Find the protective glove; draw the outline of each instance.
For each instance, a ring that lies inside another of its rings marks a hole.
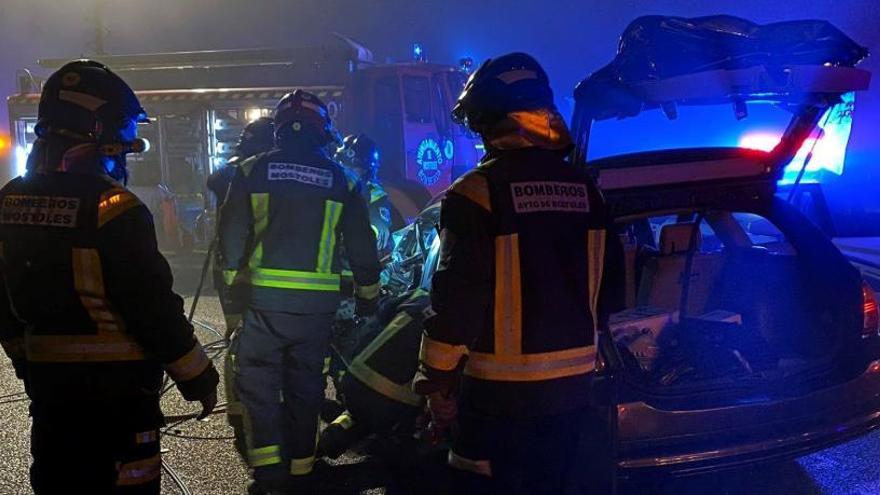
[[[432,424],[435,429],[442,430],[446,429],[454,424],[457,417],[457,401],[455,397],[450,394],[442,392],[436,392],[428,395],[427,403],[432,419]]]
[[[202,411],[196,419],[201,420],[205,418],[211,414],[217,405],[218,399],[216,390],[199,400],[202,407]]]
[[[358,298],[354,301],[356,305],[355,312],[358,318],[368,318],[373,316],[376,314],[378,307],[378,298],[368,299]]]

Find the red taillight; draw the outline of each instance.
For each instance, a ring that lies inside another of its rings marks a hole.
[[[862,336],[865,338],[878,334],[878,327],[880,327],[880,310],[874,291],[867,283],[863,282],[862,290],[863,294],[863,329]]]

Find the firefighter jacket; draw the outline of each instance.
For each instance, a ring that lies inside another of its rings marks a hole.
[[[203,351],[184,314],[182,299],[172,291],[172,273],[164,257],[158,251],[151,214],[135,195],[106,176],[89,173],[57,172],[31,172],[8,183],[0,192],[0,248],[3,282],[0,287],[0,342],[13,361],[33,401],[43,403],[121,400],[153,391],[158,395],[164,368],[187,400],[199,400],[215,390],[219,376]]]
[[[387,398],[406,405],[417,407],[422,404],[423,398],[412,391],[412,380],[419,366],[418,354],[425,315],[430,311],[430,298],[427,292],[419,289],[403,297],[401,303],[397,305],[388,323],[379,334],[366,345],[352,360],[343,380],[356,379],[373,391]]]
[[[341,167],[319,152],[282,148],[258,155],[244,162],[234,180],[220,216],[220,246],[225,279],[228,284],[243,282],[247,288],[245,299],[250,306],[260,310],[307,314],[334,313],[340,302],[340,238],[354,275],[357,297],[374,300],[379,294],[379,267],[374,236],[370,227],[366,204],[356,182],[349,180]]]
[[[622,304],[621,289],[600,288],[602,283],[619,285],[622,281],[617,263],[623,254],[615,235],[609,235],[603,199],[588,174],[564,161],[564,151],[528,147],[493,151],[477,168],[465,174],[451,186],[442,202],[440,224],[441,250],[439,266],[434,276],[431,296],[434,315],[427,319],[420,354],[422,369],[413,386],[419,393],[450,392],[460,384],[462,406],[488,415],[517,417],[559,413],[587,404],[589,377],[595,362],[595,329]]]

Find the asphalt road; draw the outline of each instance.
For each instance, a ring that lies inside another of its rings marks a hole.
[[[707,477],[669,482],[662,486],[632,487],[626,492],[635,494],[704,495],[782,495],[795,494],[880,495],[880,431],[851,442],[794,461]],[[236,456],[230,440],[231,431],[222,414],[216,414],[201,422],[189,421],[167,429],[163,438],[164,460],[194,494],[213,495],[245,494],[247,479],[246,469]],[[441,460],[422,462],[419,467],[403,470],[390,468],[362,454],[352,453],[320,469],[322,494],[381,494],[428,494],[444,492],[445,473]],[[0,357],[0,489],[0,495],[29,495],[27,472],[29,461],[27,401],[7,359]],[[184,293],[192,293],[199,271],[199,260],[192,258],[173,262],[179,281],[177,288]],[[222,320],[216,296],[208,295],[201,300],[196,315],[197,320],[222,331]],[[195,412],[197,407],[184,402],[173,390],[163,398],[163,409],[168,416]],[[183,493],[168,474],[163,473],[163,494]],[[203,343],[215,342],[218,336],[200,326],[197,333]],[[222,353],[218,353],[215,362],[222,368]]]

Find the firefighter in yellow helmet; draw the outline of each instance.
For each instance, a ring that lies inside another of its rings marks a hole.
[[[574,167],[564,159],[572,146],[569,132],[557,111],[546,73],[532,57],[518,52],[489,60],[470,77],[452,115],[482,137],[488,152],[478,167],[464,175],[448,189],[440,209],[441,253],[431,292],[433,316],[426,319],[420,354],[421,368],[413,389],[426,396],[436,427],[445,428],[457,419],[458,430],[448,460],[458,474],[456,493],[564,494],[571,471],[578,468],[576,454],[588,413],[589,377],[596,358],[594,339],[610,312],[622,306],[619,278],[611,268],[622,252],[616,237],[608,232],[603,199],[587,172]]]
[[[323,361],[329,350],[331,322],[341,299],[339,246],[343,244],[354,276],[357,312],[361,317],[373,314],[379,290],[379,269],[375,238],[369,223],[366,204],[355,181],[348,180],[341,166],[328,157],[327,144],[332,138],[332,127],[326,107],[315,95],[299,90],[280,99],[275,115],[276,149],[244,162],[232,184],[228,198],[221,211],[219,228],[221,256],[227,284],[242,283],[246,286],[244,328],[232,341],[233,380],[240,403],[229,406],[240,409],[244,419],[247,453],[254,480],[250,493],[270,493],[309,489],[313,482],[318,417],[324,394]]]
[[[97,62],[82,60],[66,64],[45,82],[39,107],[36,140],[26,175],[12,180],[0,192],[0,340],[31,400],[32,434],[31,482],[36,495],[66,493],[113,494],[160,494],[160,461],[159,430],[163,420],[158,401],[164,368],[187,400],[202,402],[202,417],[214,410],[218,375],[193,334],[193,329],[184,316],[182,299],[172,291],[172,274],[166,261],[158,251],[152,218],[146,207],[124,186],[126,177],[125,154],[143,149],[143,142],[137,139],[137,124],[147,118],[134,93],[122,79]]]

